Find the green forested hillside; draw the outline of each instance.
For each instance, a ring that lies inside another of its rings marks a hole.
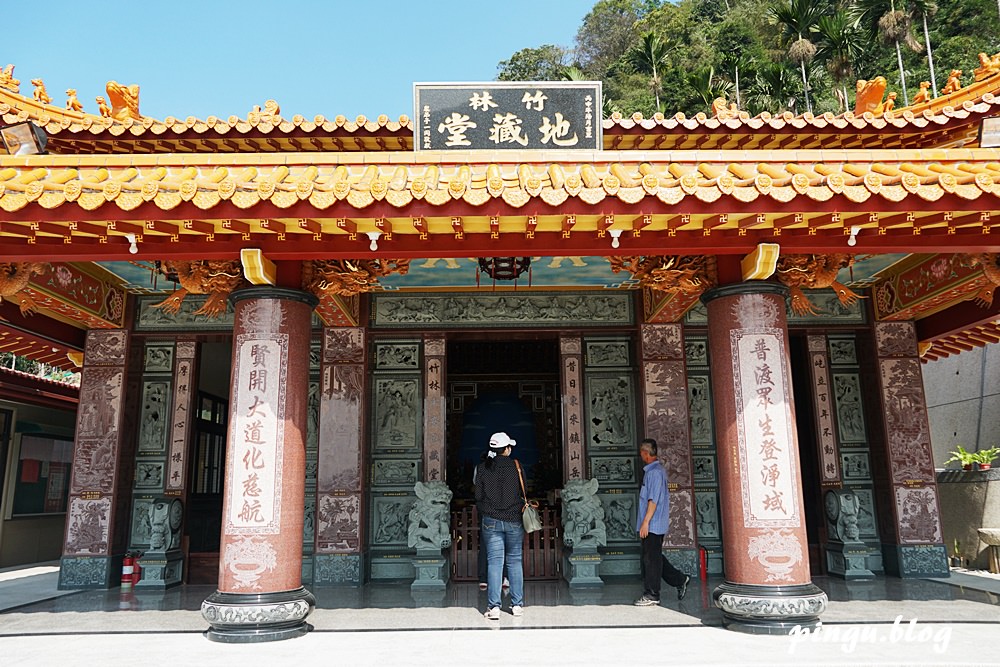
[[[855,80],[885,76],[900,108],[916,94],[921,81],[931,81],[929,62],[933,59],[935,89],[941,91],[952,69],[964,70],[963,84],[971,83],[978,53],[1000,54],[1000,0],[683,0],[673,3],[650,0],[598,0],[578,29],[574,45],[527,46],[498,65],[498,80],[543,80],[580,79],[604,81],[605,114],[615,111],[628,115],[637,111],[648,117],[658,110],[666,114],[709,112],[712,99],[722,95],[748,112],[840,113],[854,105]]]

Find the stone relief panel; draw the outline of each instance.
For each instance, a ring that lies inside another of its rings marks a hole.
[[[150,512],[153,504],[152,499],[144,498],[138,498],[134,500],[132,514],[130,546],[149,546],[152,533],[152,525],[150,519]]]
[[[136,488],[147,489],[161,489],[163,485],[165,463],[161,461],[141,461],[136,464],[136,473],[135,484]]]
[[[316,514],[316,500],[314,495],[306,494],[304,501],[303,543],[310,551],[315,538]]]
[[[91,330],[87,335],[85,347],[85,365],[123,365],[126,360],[128,337],[126,332],[122,330]]]
[[[842,443],[866,443],[866,434],[861,395],[861,387],[860,378],[857,373],[833,373],[833,380],[837,419],[838,432]]]
[[[891,462],[892,478],[895,483],[904,483],[908,480],[933,480],[934,468],[931,456],[930,440],[919,361],[915,358],[901,359],[881,359],[879,363]]]
[[[875,324],[875,333],[877,353],[880,357],[897,356],[915,356],[917,352],[917,343],[914,325],[910,322],[880,322]]]
[[[772,529],[759,532],[750,538],[748,546],[748,556],[762,565],[766,573],[765,581],[777,583],[794,580],[793,571],[802,561],[806,550],[795,531],[784,529]]]
[[[376,378],[373,382],[374,398],[373,402],[375,437],[374,449],[379,450],[415,449],[420,441],[418,437],[419,421],[417,416],[421,414],[419,380],[413,377],[391,377],[387,378]]]
[[[379,370],[418,370],[420,362],[420,343],[377,343],[374,345],[375,351],[375,368]]]
[[[624,446],[634,446],[636,442],[634,424],[634,394],[631,377],[627,375],[607,376],[587,375],[588,405],[587,434],[589,446],[593,448],[600,448]]]
[[[168,373],[172,370],[174,350],[172,345],[147,345],[144,351],[145,353],[143,365],[146,373]]]
[[[275,538],[255,535],[227,535],[223,545],[224,560],[222,564],[233,576],[232,587],[237,590],[256,591],[261,590],[261,579],[265,572],[273,572],[278,565],[278,553],[271,540]]]
[[[584,327],[633,324],[632,300],[630,294],[531,294],[491,293],[487,294],[464,294],[460,297],[448,295],[434,296],[403,296],[384,294],[373,294],[372,326],[376,328],[481,326],[488,323],[492,327],[517,327],[550,326],[556,322],[569,326]]]
[[[625,367],[630,365],[629,343],[625,341],[586,341],[586,361],[587,367]]]
[[[682,342],[682,326],[678,324],[665,324],[661,325],[641,325],[642,347],[643,359],[672,360],[678,360],[682,358],[683,351]]]
[[[714,490],[699,491],[695,492],[696,507],[697,533],[699,540],[716,540],[721,538],[718,508],[718,493]]]
[[[315,584],[341,584],[345,583],[354,584],[361,583],[361,560],[359,556],[342,555],[316,556]]]
[[[896,487],[895,491],[900,539],[902,543],[919,543],[942,542],[936,492],[934,487],[911,488],[907,487]]]
[[[419,480],[418,471],[418,463],[414,460],[399,460],[386,459],[373,462],[371,480],[372,486],[400,486],[411,487]]]
[[[859,502],[858,521],[859,534],[862,539],[877,539],[878,537],[873,495],[871,489],[863,488],[865,489],[852,488],[853,493],[857,496]]]
[[[406,494],[374,495],[372,501],[371,543],[375,546],[395,546],[406,547],[408,527],[408,514],[415,500],[414,496]]]
[[[358,551],[360,547],[360,494],[343,495],[322,494],[317,497],[316,523],[317,535],[316,541],[317,550],[329,553],[350,553]]]
[[[899,550],[900,554],[901,572],[904,576],[946,577],[950,575],[946,557],[946,551],[944,545],[914,545],[912,546],[901,546]]]
[[[79,437],[99,437],[117,433],[123,382],[123,373],[120,369],[87,367],[83,370],[80,392],[80,402],[77,433]]]
[[[143,383],[143,397],[140,418],[140,429],[138,447],[139,452],[160,452],[165,449],[166,443],[169,401],[168,403],[170,383],[166,381],[148,381]]]
[[[582,339],[574,337],[572,338],[566,337],[562,337],[560,340],[560,355],[578,355],[582,353]]]
[[[871,474],[868,456],[866,452],[841,453],[844,481],[848,481],[871,480]]]
[[[360,364],[365,362],[364,345],[364,331],[360,328],[328,328],[323,329],[323,362],[330,363]]]
[[[137,297],[136,310],[137,314],[135,330],[139,331],[174,330],[188,331],[199,330],[231,330],[234,322],[234,310],[232,304],[227,301],[226,312],[216,317],[195,313],[203,307],[208,299],[208,295],[194,295],[188,294],[181,303],[179,311],[175,314],[168,312],[161,308],[153,308],[152,305],[162,300],[160,296],[143,296]]]
[[[61,562],[59,581],[59,586],[63,588],[79,588],[104,587],[110,584],[108,576],[110,563],[108,558],[100,557],[95,558],[91,557],[71,558],[64,557]]]
[[[697,453],[692,457],[693,465],[693,477],[695,484],[714,484],[716,481],[715,456]]]
[[[685,340],[685,356],[688,366],[708,366],[708,342],[704,339],[693,339],[689,338]]]
[[[669,533],[664,539],[664,546],[687,548],[694,547],[695,543],[695,526],[693,522],[695,514],[693,490],[681,488],[670,492],[670,508]]]
[[[66,545],[65,550],[66,555],[100,555],[107,554],[109,547],[109,522],[111,510],[111,499],[107,497],[92,499],[77,497],[71,497],[69,510]]]
[[[605,511],[605,523],[608,542],[633,542],[637,539],[635,525],[637,496],[633,493],[601,493],[597,494]]]
[[[337,490],[354,491],[360,489],[361,471],[361,446],[360,435],[365,427],[360,420],[364,380],[364,368],[359,365],[330,365],[323,369],[323,384],[320,407],[321,417],[320,427],[321,433],[319,445],[322,451],[319,457],[318,488],[323,491]]]
[[[636,456],[593,456],[590,460],[590,478],[598,480],[602,487],[621,485],[622,486],[630,485],[636,483]]]
[[[829,357],[831,365],[837,366],[842,365],[857,365],[856,343],[854,339],[842,339],[830,337],[829,342]]]
[[[690,418],[691,436],[691,444],[702,444],[709,445],[713,444],[713,427],[711,411],[710,378],[706,375],[688,375],[688,406]]]
[[[309,357],[309,369],[312,374],[320,369],[322,361],[322,342],[313,342],[310,344]]]
[[[687,444],[689,423],[686,379],[682,360],[662,362],[644,362],[643,371],[647,434],[658,440],[660,457],[667,467],[669,482],[676,484],[688,484],[691,476],[691,467]]]

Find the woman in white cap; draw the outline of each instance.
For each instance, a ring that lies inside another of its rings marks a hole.
[[[523,528],[521,512],[524,505],[517,464],[510,456],[516,442],[505,433],[499,431],[491,436],[487,455],[476,471],[476,496],[478,511],[482,521],[482,534],[481,539],[487,550],[487,603],[486,619],[499,620],[504,561],[510,585],[511,612],[515,617],[523,614],[523,579],[522,558]]]

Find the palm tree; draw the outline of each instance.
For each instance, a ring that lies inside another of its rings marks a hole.
[[[700,69],[688,76],[688,82],[703,101],[707,107],[711,108],[712,102],[719,97],[727,97],[732,85],[730,82],[715,77],[714,68],[709,67]]]
[[[797,85],[794,80],[794,76],[789,69],[780,63],[768,62],[758,69],[754,82],[749,91],[749,100],[757,111],[767,110],[773,113],[779,113],[785,110],[794,110],[796,103],[796,89]]]
[[[871,36],[880,38],[886,44],[892,43],[895,47],[900,77],[900,85],[903,93],[904,105],[909,106],[900,42],[902,41],[916,52],[922,49],[911,33],[912,19],[910,15],[898,9],[897,6],[904,6],[904,0],[860,0],[858,6],[861,12],[861,23],[866,26]]]
[[[783,35],[790,43],[788,55],[791,60],[799,65],[803,81],[803,91],[808,112],[812,112],[808,91],[808,80],[806,72],[806,64],[812,60],[816,53],[816,46],[807,38],[815,28],[819,18],[823,13],[823,6],[815,0],[790,0],[788,5],[772,8],[770,14],[782,28]]]
[[[741,97],[740,76],[741,70],[745,73],[753,65],[753,61],[742,51],[737,49],[725,51],[722,55],[722,65],[726,68],[727,72],[732,71],[734,75],[733,80],[737,107],[741,109],[743,108]]]
[[[823,62],[838,88],[838,96],[841,101],[839,111],[846,111],[849,99],[846,83],[854,74],[854,62],[861,54],[864,48],[857,18],[842,10],[830,15],[820,17],[817,24],[817,31],[820,35],[818,55]]]
[[[648,31],[642,37],[642,43],[628,52],[627,57],[628,61],[638,72],[650,75],[650,85],[655,98],[657,112],[661,111],[660,99],[659,95],[662,88],[662,82],[660,74],[666,65],[670,49],[654,32]]]
[[[933,93],[936,98],[938,95],[933,60],[933,55],[931,47],[927,22],[928,16],[932,17],[937,11],[938,7],[934,0],[910,0],[910,11],[915,19],[918,15],[922,22],[922,26],[925,40],[925,45],[928,56],[928,62]]]

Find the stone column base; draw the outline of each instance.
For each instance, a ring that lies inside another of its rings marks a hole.
[[[867,568],[867,563],[871,550],[864,543],[858,542],[840,543],[831,541],[826,547],[827,570],[829,574],[841,577],[846,580],[867,579],[873,579],[875,574]]]
[[[303,587],[296,590],[259,594],[225,593],[217,591],[202,602],[202,614],[211,626],[205,633],[206,637],[213,641],[228,643],[254,643],[283,640],[301,636],[312,630],[312,626],[304,621],[315,607],[315,597]]]
[[[138,563],[141,568],[142,576],[136,585],[136,589],[147,589],[162,590],[182,583],[183,575],[183,553],[179,550],[166,552],[147,553],[138,559]]]
[[[825,610],[828,599],[826,593],[812,583],[790,586],[745,585],[726,582],[715,589],[713,596],[715,603],[723,612],[724,624],[727,629],[754,634],[788,635],[795,626],[804,629],[814,629],[820,625],[819,615]]]
[[[411,585],[411,591],[444,591],[450,575],[450,559],[443,556],[441,550],[432,550],[418,549],[416,557],[412,560],[415,572],[415,578]]]

